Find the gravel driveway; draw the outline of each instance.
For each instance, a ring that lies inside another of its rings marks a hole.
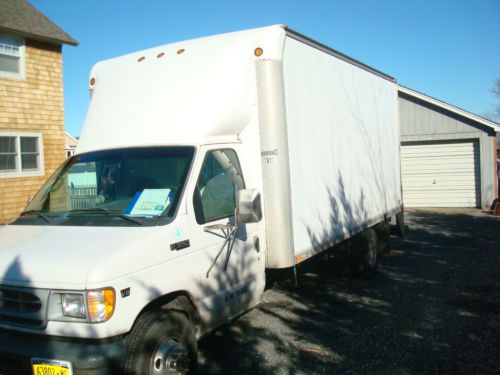
[[[334,270],[340,268],[333,262],[324,262],[303,267],[299,272],[299,284],[296,288],[289,282],[280,282],[265,292],[262,304],[230,325],[200,341],[200,369],[203,374],[444,374],[500,374],[500,218],[486,215],[476,210],[441,210],[414,210],[406,212],[406,220],[411,229],[405,241],[392,237],[393,252],[381,260],[378,274],[371,280],[349,278]]]

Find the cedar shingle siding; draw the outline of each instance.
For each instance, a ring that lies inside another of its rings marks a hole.
[[[42,134],[43,142],[44,175],[39,177],[19,177],[7,178],[0,174],[0,223],[6,223],[17,217],[21,210],[25,208],[28,198],[33,196],[44,182],[65,159],[64,106],[63,100],[62,59],[61,46],[35,41],[25,40],[25,80],[12,79],[0,77],[0,132],[36,132]]]
[[[24,73],[14,78],[9,78],[4,74],[0,75],[0,133],[14,133],[18,136],[37,134],[41,136],[44,144],[39,144],[39,151],[43,160],[42,172],[38,171],[34,177],[28,174],[14,175],[0,172],[0,223],[7,223],[17,217],[25,207],[29,197],[33,197],[40,187],[65,159],[64,105],[63,100],[62,57],[62,44],[77,45],[76,41],[25,0],[0,0],[0,35],[11,36],[24,39]]]

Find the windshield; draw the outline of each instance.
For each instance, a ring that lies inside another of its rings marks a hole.
[[[111,225],[127,225],[142,224],[157,220],[155,225],[162,224],[157,221],[170,221],[174,214],[180,198],[194,153],[194,147],[149,147],[147,148],[130,148],[91,152],[74,156],[53,175],[46,183],[14,224],[26,224],[31,220],[47,224],[70,225],[100,225],[104,222]]]

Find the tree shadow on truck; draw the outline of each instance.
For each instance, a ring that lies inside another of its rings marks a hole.
[[[407,214],[411,230],[406,241],[394,238],[393,253],[384,259],[377,276],[370,280],[352,279],[334,273],[326,267],[310,263],[299,270],[299,283],[296,288],[291,281],[279,283],[265,293],[262,304],[235,323],[206,338],[199,346],[206,360],[202,365],[202,373],[323,374],[398,373],[442,373],[446,374],[495,373],[500,322],[498,310],[500,303],[500,282],[497,269],[500,240],[498,236],[499,219],[458,213],[412,211]]]
[[[246,280],[242,280],[238,270],[253,269],[255,258],[248,256],[239,256],[233,252],[229,260],[231,262],[239,262],[240,264],[229,267],[225,270],[221,267],[214,268],[207,278],[200,280],[198,286],[211,305],[203,306],[208,309],[217,311],[217,314],[209,324],[216,325],[221,321],[222,327],[204,337],[200,342],[199,347],[202,348],[200,355],[200,373],[232,373],[231,367],[227,367],[224,359],[227,353],[233,358],[237,356],[242,373],[262,373],[265,369],[260,367],[259,353],[256,349],[260,341],[267,333],[263,330],[254,331],[250,326],[238,324],[230,324],[236,320],[240,322],[242,306],[250,306],[255,303],[253,294],[244,288],[251,288],[256,276],[252,275]],[[221,341],[221,332],[231,331],[230,335],[224,335]],[[220,294],[220,299],[210,300],[210,296],[214,296]],[[252,249],[244,249],[248,251],[256,251]],[[246,285],[241,288],[242,281]],[[223,263],[222,259],[217,263]],[[245,232],[245,228],[240,228]],[[242,290],[241,294],[237,290]]]
[[[339,240],[352,236],[354,229],[359,227],[359,223],[365,223],[369,220],[366,204],[365,194],[362,190],[356,203],[352,203],[346,195],[345,186],[342,176],[339,171],[338,183],[333,192],[331,188],[327,188],[329,212],[327,221],[320,224],[323,230],[319,231],[305,223],[310,243],[310,248],[317,249],[327,250],[319,259],[331,258],[335,258],[334,266],[338,272],[343,271],[349,267],[350,255],[346,246],[338,246],[331,249],[332,241],[338,244]]]
[[[298,289],[292,286],[290,279],[283,284],[293,293],[285,297],[277,292],[282,287],[280,283],[273,289],[267,291],[262,300],[260,305],[250,313],[238,320],[237,324],[229,325],[214,334],[203,339],[200,345],[202,356],[202,373],[263,373],[267,374],[282,373],[286,369],[285,373],[294,373],[295,365],[280,363],[273,363],[264,358],[287,356],[292,351],[296,352],[297,358],[293,360],[303,363],[314,360],[317,366],[329,367],[330,359],[321,358],[319,362],[315,355],[319,353],[316,344],[309,344],[307,338],[308,333],[304,332],[285,333],[285,337],[276,334],[275,328],[280,329],[281,324],[287,325],[293,321],[296,315],[297,301],[301,299],[296,291],[304,287],[303,283],[310,275],[308,270],[317,266],[318,262],[305,262],[305,266],[299,272],[299,284]],[[362,192],[357,204],[352,205],[345,193],[345,186],[340,175],[337,195],[328,190],[330,212],[327,225],[323,225],[324,231],[320,233],[307,226],[307,231],[313,248],[317,249],[323,246],[332,239],[332,233],[336,236],[340,236],[349,228],[355,228],[357,223],[366,221],[365,198]],[[327,316],[323,316],[322,311],[329,303],[325,300],[314,310],[322,317],[314,314],[307,319],[314,319],[318,322],[329,320]],[[257,320],[270,320],[268,325],[254,324],[254,319],[246,318],[251,315],[257,316]],[[228,275],[219,274],[217,283],[222,287],[227,281]],[[332,355],[334,363],[342,360],[339,356]],[[284,273],[293,276],[292,270],[285,270]],[[310,310],[305,306],[300,306],[301,311]],[[333,275],[329,270],[327,279]],[[214,291],[206,290],[207,295]],[[324,287],[318,292],[322,295]],[[233,275],[236,282],[238,275]],[[336,268],[337,272],[343,267]],[[233,363],[237,357],[237,364]]]

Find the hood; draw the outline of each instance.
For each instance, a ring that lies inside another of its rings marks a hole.
[[[126,227],[81,227],[8,225],[0,228],[0,284],[42,288],[67,289],[85,289],[90,283],[94,285],[105,282],[150,266],[165,259],[171,252],[162,247],[168,248],[173,236],[167,226],[134,228]],[[144,256],[144,249],[151,249],[151,254]]]

